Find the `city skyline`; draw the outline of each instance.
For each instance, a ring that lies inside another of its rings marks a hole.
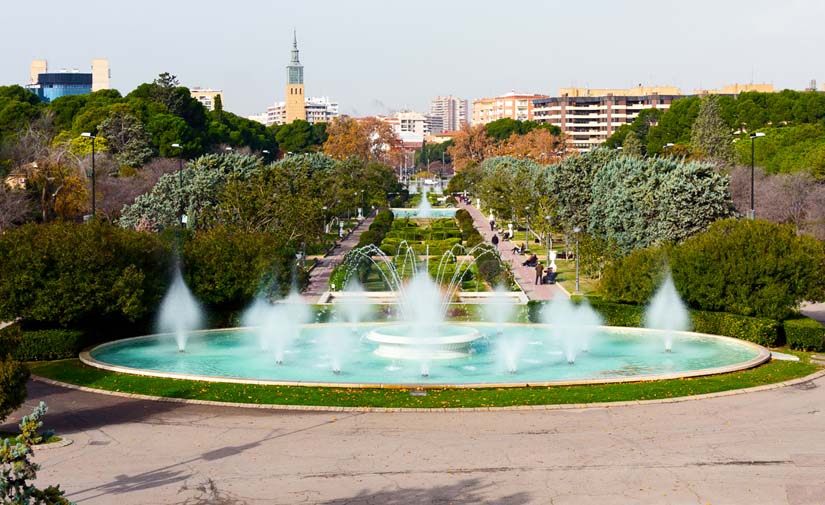
[[[152,0],[111,13],[95,0],[82,10],[48,0],[43,11],[31,12],[16,4],[5,7],[15,21],[1,37],[3,58],[0,73],[1,84],[26,84],[31,59],[46,58],[52,68],[75,67],[95,58],[108,58],[112,68],[112,86],[125,94],[164,71],[177,75],[183,86],[223,89],[225,108],[242,116],[258,113],[282,98],[294,27],[298,32],[307,96],[333,96],[341,105],[341,113],[359,116],[386,113],[403,109],[426,111],[432,97],[449,94],[469,100],[513,92],[555,95],[559,87],[573,86],[594,88],[669,85],[687,89],[719,87],[730,83],[771,82],[778,88],[804,89],[812,78],[825,82],[825,69],[802,62],[818,62],[816,51],[825,41],[815,24],[825,13],[825,6],[803,2],[693,2],[690,7],[639,0],[616,5],[600,1],[589,11],[573,11],[560,2],[529,2],[503,13],[491,2],[440,4],[425,0],[418,9],[393,14],[374,0],[347,5],[321,1],[308,5],[260,6],[241,1],[231,10],[208,0],[199,4],[200,11]],[[39,37],[25,37],[37,25]]]

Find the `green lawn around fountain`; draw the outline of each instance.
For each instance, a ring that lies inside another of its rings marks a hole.
[[[283,405],[400,408],[466,408],[595,403],[665,399],[726,391],[782,382],[808,375],[820,368],[809,362],[809,353],[781,350],[801,357],[800,361],[773,361],[753,369],[720,375],[672,380],[598,385],[542,387],[458,389],[426,389],[426,396],[412,396],[407,388],[354,388],[279,386],[204,382],[139,376],[106,371],[84,365],[77,359],[30,363],[31,372],[35,375],[71,384],[109,391],[173,398],[256,404]]]

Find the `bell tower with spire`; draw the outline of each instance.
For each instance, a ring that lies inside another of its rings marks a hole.
[[[286,112],[285,123],[290,123],[296,120],[306,120],[305,98],[303,74],[303,67],[299,60],[299,51],[297,45],[297,34],[293,29],[293,47],[291,53],[291,59],[290,63],[287,67],[286,106]]]

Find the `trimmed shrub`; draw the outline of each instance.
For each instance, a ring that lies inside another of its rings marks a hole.
[[[713,224],[708,231],[690,238],[671,252],[671,268],[674,281],[683,299],[693,308],[781,320],[791,315],[803,300],[825,300],[825,244],[809,236],[797,236],[793,226],[775,224],[760,220],[725,220]]]
[[[780,323],[772,319],[751,317],[730,313],[693,310],[689,312],[696,332],[720,335],[738,338],[769,347],[775,347],[781,344]]]
[[[662,280],[667,269],[667,262],[666,251],[660,247],[636,250],[627,256],[608,265],[605,270],[601,283],[601,291],[606,301],[635,304],[644,304],[651,298]]]
[[[105,326],[123,326],[149,317],[159,304],[168,282],[171,258],[169,247],[156,234],[125,229],[101,221],[89,224],[57,223],[45,225],[26,225],[0,235],[0,308],[0,320],[22,319],[25,325],[99,328]]]
[[[13,355],[15,359],[22,361],[34,361],[64,359],[75,357],[87,345],[88,341],[84,333],[78,330],[56,329],[45,330],[23,331],[21,340]]]
[[[0,423],[11,413],[21,406],[25,400],[27,393],[26,384],[30,376],[29,368],[7,355],[0,358]]]
[[[11,353],[19,345],[22,335],[21,327],[19,322],[14,322],[5,327],[0,330],[0,358],[3,358],[5,354]]]
[[[284,247],[281,239],[274,234],[242,231],[224,227],[217,227],[212,229],[197,232],[184,244],[183,255],[184,274],[188,285],[198,300],[219,311],[235,311],[247,306],[258,293],[276,297],[287,293],[291,286],[295,261],[295,250]],[[299,287],[303,284],[303,276],[297,276],[295,280]]]
[[[787,345],[793,349],[808,351],[814,351],[821,352],[825,351],[825,327],[815,320],[808,318],[797,318],[784,321],[783,326],[786,341]]]
[[[640,327],[643,325],[644,305],[635,305],[615,303],[610,303],[601,301],[589,300],[592,307],[595,310],[601,315],[605,322],[604,324],[608,326],[635,327]]]

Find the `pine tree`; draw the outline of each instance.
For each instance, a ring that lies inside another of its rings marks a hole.
[[[630,131],[625,138],[622,145],[622,154],[630,156],[642,156],[642,145],[640,140],[638,136],[634,131]]]
[[[699,113],[693,125],[691,135],[691,147],[701,155],[714,161],[729,164],[733,161],[734,154],[730,129],[721,118],[719,98],[713,94],[702,99]]]

